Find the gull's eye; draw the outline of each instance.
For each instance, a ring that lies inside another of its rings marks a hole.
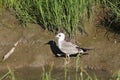
[[[61,37],[61,35],[58,36]]]

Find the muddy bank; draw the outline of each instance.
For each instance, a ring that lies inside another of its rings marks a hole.
[[[36,73],[39,77],[39,71],[41,72],[39,69],[42,67],[47,66],[45,65],[49,66],[54,63],[54,67],[59,73],[59,69],[64,69],[64,57],[56,57],[53,53],[50,47],[50,45],[47,45],[45,44],[51,40],[57,41],[56,40],[53,33],[46,30],[43,30],[39,25],[35,24],[28,24],[26,28],[19,24],[19,23],[16,19],[16,18],[13,12],[5,11],[3,11],[0,15],[0,60],[2,60],[3,56],[13,47],[14,43],[20,39],[21,38],[23,38],[21,42],[19,43],[14,52],[6,61],[2,62],[0,62],[0,67],[1,75],[4,75],[1,73],[7,70],[7,66],[10,66],[14,71],[15,69],[17,74],[21,73],[20,74],[20,76],[24,78],[24,77],[26,77],[21,75],[26,75],[27,73],[35,71],[34,72],[34,73],[29,75],[36,75]],[[96,35],[95,37],[95,31],[93,30],[94,31],[89,31],[88,30],[89,34],[88,36],[84,35],[78,35],[73,42],[76,42],[77,40],[77,44],[82,46],[85,47],[92,47],[96,49],[88,53],[90,54],[82,56],[80,60],[81,61],[83,62],[83,68],[88,69],[99,71],[108,73],[108,75],[120,69],[120,62],[119,64],[120,58],[120,45],[119,43],[115,44],[116,43],[107,40],[104,36],[105,32],[104,30]],[[74,69],[75,67],[76,57],[71,57],[71,59],[70,64],[66,65],[70,68]],[[33,77],[34,80],[34,76],[33,76],[28,79],[24,79],[27,80],[28,80]],[[89,24],[89,27],[93,27],[92,25],[90,26]],[[36,80],[38,79],[36,76]],[[59,74],[58,74],[59,76],[61,75]]]

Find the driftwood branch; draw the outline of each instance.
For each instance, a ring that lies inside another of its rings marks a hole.
[[[10,55],[13,54],[14,50],[15,52],[16,46],[17,46],[20,41],[21,43],[22,38],[20,39],[19,39],[9,51],[9,52],[4,55],[2,61],[4,61],[9,58]]]

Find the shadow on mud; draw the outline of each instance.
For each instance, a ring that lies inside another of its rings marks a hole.
[[[66,56],[65,53],[64,53],[60,50],[56,44],[56,42],[52,40],[48,41],[45,45],[50,45],[51,50],[56,57],[65,57]],[[77,53],[75,54],[70,55],[70,57],[76,57],[78,54]],[[82,55],[88,55],[88,53],[84,54]]]

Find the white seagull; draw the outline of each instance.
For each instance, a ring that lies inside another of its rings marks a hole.
[[[66,54],[66,59],[68,59],[67,63],[69,63],[70,57],[70,55],[79,53],[83,54],[84,53],[88,50],[92,50],[91,49],[87,49],[81,48],[77,45],[70,42],[65,41],[65,34],[63,33],[58,33],[56,36],[57,39],[58,37],[58,46],[61,51]]]

